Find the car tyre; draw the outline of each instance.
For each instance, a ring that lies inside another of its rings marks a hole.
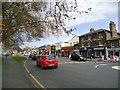
[[[58,68],[58,66],[53,67],[56,68]]]
[[[38,62],[36,62],[36,65],[39,66]]]
[[[44,69],[44,67],[45,66],[41,65],[41,68]]]

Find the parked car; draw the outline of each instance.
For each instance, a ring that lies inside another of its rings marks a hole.
[[[71,55],[71,60],[78,61],[87,61],[83,58],[85,57],[82,57],[82,55],[74,53]]]
[[[27,52],[26,54],[25,52],[24,56],[28,56]]]
[[[57,68],[58,66],[58,62],[54,56],[52,55],[42,55],[38,58],[40,59],[37,59],[36,64],[37,62],[37,66],[41,66],[42,69],[46,67],[52,67]]]
[[[32,59],[33,60],[37,60],[38,58],[37,54],[33,54]]]
[[[32,58],[33,54],[31,54],[30,53],[29,58]]]

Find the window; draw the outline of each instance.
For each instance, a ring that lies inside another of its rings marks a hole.
[[[103,33],[99,33],[99,38],[103,38]]]
[[[115,45],[115,43],[113,42],[111,42],[111,47],[114,47]]]
[[[84,44],[82,42],[82,47],[84,47]]]
[[[51,59],[55,59],[55,57],[53,56],[47,56],[46,59],[51,60]]]
[[[88,42],[88,46],[90,46],[90,42]]]
[[[103,45],[103,41],[101,39],[99,42],[99,45]]]
[[[88,40],[91,40],[91,36],[88,36]]]
[[[82,37],[82,43],[84,41],[84,37]]]
[[[73,46],[75,43],[76,42],[73,42]]]

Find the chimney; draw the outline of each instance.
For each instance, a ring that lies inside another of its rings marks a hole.
[[[91,27],[90,32],[93,32],[94,30],[94,28],[92,28]]]
[[[110,26],[110,30],[112,33],[112,37],[117,37],[118,35],[117,36],[116,24],[112,21],[110,21],[109,26]]]

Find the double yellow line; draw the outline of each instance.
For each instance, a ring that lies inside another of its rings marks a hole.
[[[48,89],[44,87],[41,83],[41,82],[38,81],[30,72],[27,67],[25,63],[28,61],[26,60],[25,59],[24,66],[24,67],[26,71],[28,74],[29,76],[30,74],[30,76],[39,86],[45,90],[49,90]]]

